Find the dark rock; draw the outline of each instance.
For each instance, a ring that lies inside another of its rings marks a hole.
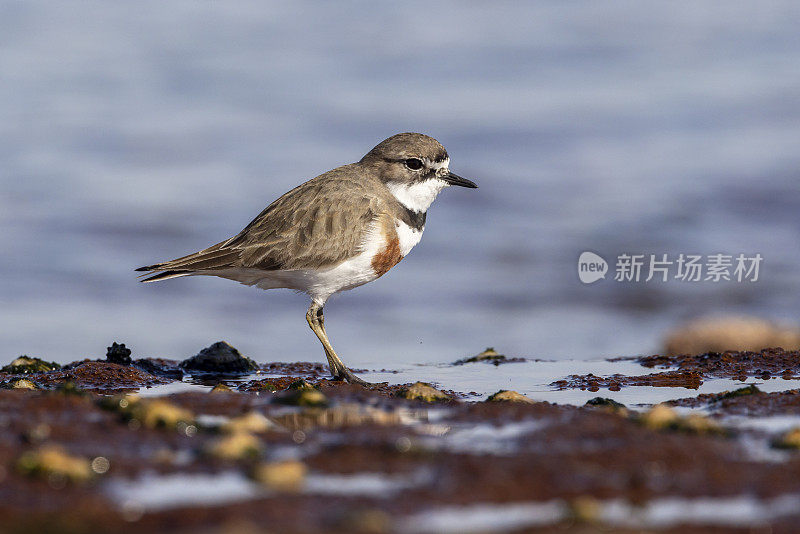
[[[727,391],[717,395],[716,399],[713,401],[718,401],[738,397],[752,395],[757,394],[762,392],[755,384],[751,384],[744,387],[731,391]]]
[[[303,389],[316,389],[313,385],[307,381],[303,379],[299,379],[291,383],[288,387],[288,389],[300,390]]]
[[[207,373],[231,374],[242,373],[247,373],[258,369],[258,365],[252,360],[241,355],[239,351],[224,341],[219,341],[201,351],[193,357],[185,360],[180,363],[180,367],[188,371],[193,371]]]
[[[183,378],[184,373],[174,362],[172,363],[163,360],[143,359],[138,359],[133,362],[133,366],[150,374],[157,376],[179,380]]]
[[[455,365],[463,365],[469,363],[484,362],[493,364],[498,367],[500,364],[509,363],[524,362],[525,358],[509,358],[502,354],[497,353],[494,348],[490,347],[480,353],[471,357],[458,360],[452,363]]]
[[[127,348],[124,343],[120,344],[113,342],[111,346],[107,348],[106,361],[122,365],[131,365],[131,350]]]

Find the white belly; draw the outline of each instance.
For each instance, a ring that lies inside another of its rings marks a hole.
[[[262,289],[287,288],[307,293],[318,304],[323,305],[331,295],[340,291],[348,290],[372,281],[380,276],[373,267],[372,261],[376,254],[387,247],[386,238],[382,235],[379,224],[375,223],[368,232],[359,254],[333,267],[316,270],[299,269],[295,270],[271,271],[249,268],[230,269],[223,271],[200,273],[214,275],[238,281],[247,285],[253,285]],[[422,231],[414,229],[399,220],[396,224],[397,235],[402,256],[406,256],[421,239]]]

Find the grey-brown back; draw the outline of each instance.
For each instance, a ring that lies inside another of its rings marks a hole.
[[[137,269],[143,271],[163,271],[145,281],[167,278],[198,271],[219,270],[234,268],[252,268],[268,270],[318,269],[333,266],[357,254],[372,221],[382,214],[388,214],[405,220],[409,216],[384,185],[358,162],[334,169],[304,183],[280,197],[264,210],[236,236],[198,252],[174,260]]]

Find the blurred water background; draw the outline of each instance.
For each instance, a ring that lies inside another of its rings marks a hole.
[[[480,190],[446,189],[430,211],[424,239],[408,258],[381,280],[333,298],[326,307],[329,334],[342,357],[353,366],[378,369],[399,363],[448,362],[491,346],[511,355],[559,359],[629,355],[657,351],[664,330],[693,315],[746,313],[784,320],[798,319],[800,283],[800,4],[793,1],[739,2],[481,2],[321,3],[156,1],[71,3],[24,0],[0,2],[0,345],[4,361],[23,353],[61,361],[101,356],[112,339],[129,344],[137,356],[187,357],[220,338],[257,360],[323,360],[321,347],[305,323],[306,298],[286,290],[264,292],[223,280],[201,277],[141,285],[132,268],[192,252],[236,233],[273,199],[308,178],[357,159],[383,138],[400,131],[420,131],[436,137],[449,149],[452,170],[479,183]],[[607,279],[586,287],[577,279],[576,260],[583,250],[594,250],[611,261],[619,253],[761,254],[765,259],[757,283],[620,283]]]

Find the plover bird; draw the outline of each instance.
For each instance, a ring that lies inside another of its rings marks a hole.
[[[148,282],[193,275],[219,276],[263,289],[288,288],[308,294],[312,300],[306,315],[307,322],[322,344],[333,378],[366,385],[336,355],[325,331],[323,308],[330,295],[354,288],[379,278],[404,258],[420,240],[425,226],[426,212],[441,190],[451,185],[476,188],[476,183],[449,172],[449,156],[444,147],[433,138],[419,133],[401,133],[382,141],[357,162],[336,168],[306,182],[280,197],[264,210],[237,235],[198,252],[173,260],[135,269],[154,273],[141,281]]]

